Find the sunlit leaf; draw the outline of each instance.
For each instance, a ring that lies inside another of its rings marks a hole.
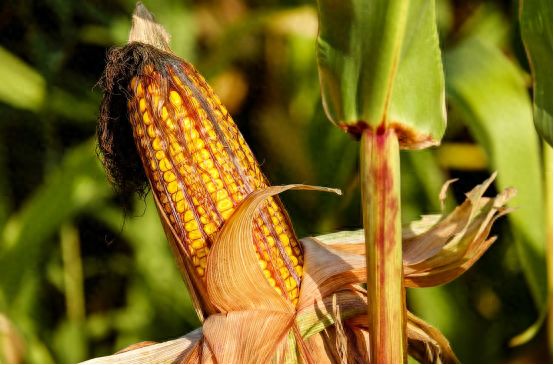
[[[413,2],[400,0],[367,2],[354,0],[342,2],[319,0],[320,30],[317,45],[317,53],[324,103],[328,116],[333,122],[355,134],[359,128],[359,123],[364,123],[375,129],[380,126],[393,126],[399,135],[401,148],[419,149],[439,143],[447,123],[444,107],[444,83],[433,2]]]
[[[553,59],[553,2],[550,0],[520,0],[520,25],[522,37],[528,56],[533,78],[533,88],[534,118],[536,129],[545,140],[552,146],[553,110],[553,73],[552,69]]]
[[[0,101],[14,107],[29,110],[36,111],[41,107],[45,97],[46,89],[46,84],[44,79],[38,72],[4,48],[0,46],[0,63],[3,67],[0,67],[0,79],[2,82],[0,85]]]
[[[454,108],[462,111],[474,137],[485,150],[490,162],[490,169],[500,171],[496,184],[499,191],[511,185],[518,190],[518,195],[510,202],[509,206],[522,208],[509,215],[517,240],[518,249],[533,296],[540,307],[545,302],[547,293],[545,260],[542,179],[540,168],[540,157],[538,139],[532,124],[532,112],[531,103],[523,81],[518,70],[498,49],[477,39],[469,39],[445,53],[446,88],[448,97]]]

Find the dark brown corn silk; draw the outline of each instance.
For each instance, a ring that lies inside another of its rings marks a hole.
[[[148,180],[156,198],[177,234],[186,247],[180,251],[192,264],[197,276],[204,278],[207,262],[207,256],[221,228],[248,194],[269,185],[250,149],[225,108],[201,75],[187,62],[171,54],[142,43],[133,42],[122,48],[113,49],[109,55],[108,64],[102,83],[105,90],[98,130],[99,146],[110,181],[123,192],[135,191],[144,192]],[[297,304],[303,264],[302,250],[279,198],[268,199],[258,211],[253,222],[253,245],[261,267],[270,284],[280,293]]]

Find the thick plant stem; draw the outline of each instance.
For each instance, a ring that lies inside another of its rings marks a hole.
[[[405,291],[403,280],[401,234],[399,142],[395,131],[390,129],[375,132],[367,129],[362,133],[361,146],[361,180],[363,217],[366,245],[367,275],[368,307],[370,336],[370,362],[375,363],[402,363],[407,360]]]

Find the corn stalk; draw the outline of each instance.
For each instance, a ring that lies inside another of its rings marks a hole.
[[[407,361],[405,296],[403,287],[400,223],[400,172],[399,149],[418,149],[439,144],[445,128],[444,99],[444,83],[434,13],[434,3],[403,0],[365,2],[360,0],[340,2],[319,0],[320,27],[317,54],[325,109],[330,120],[355,138],[361,138],[361,179],[367,264],[368,296],[371,360],[377,363],[398,363]]]

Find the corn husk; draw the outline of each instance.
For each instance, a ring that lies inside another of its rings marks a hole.
[[[365,257],[358,252],[363,243],[358,240],[364,235],[358,231],[301,239],[305,254],[305,268],[299,303],[296,309],[266,288],[273,290],[261,273],[261,268],[248,262],[256,258],[249,250],[252,216],[257,208],[267,197],[289,189],[312,189],[334,191],[330,189],[308,187],[301,185],[287,185],[258,191],[247,198],[226,225],[210,253],[208,269],[208,294],[214,305],[222,311],[209,316],[203,327],[180,339],[139,348],[91,361],[109,363],[181,362],[192,363],[251,363],[266,362],[289,363],[307,362],[328,363],[361,363],[369,361],[369,342],[367,306],[367,292],[358,284],[365,282]],[[417,261],[404,260],[407,286],[438,285],[464,273],[495,238],[487,238],[493,221],[510,211],[502,207],[516,192],[512,189],[507,189],[494,198],[483,198],[483,194],[494,176],[467,194],[467,200],[448,216],[428,216],[417,222],[404,227],[403,236]],[[445,337],[435,328],[408,312],[407,317],[408,353],[421,363],[454,363],[459,362]],[[443,235],[442,248],[437,252],[436,234]],[[419,242],[422,247],[421,252],[413,247]],[[263,294],[268,294],[268,298],[259,298]]]

